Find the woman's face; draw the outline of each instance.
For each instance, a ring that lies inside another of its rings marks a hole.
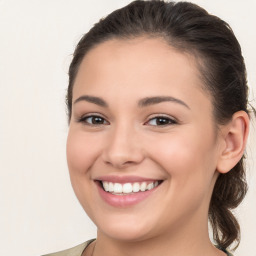
[[[74,84],[72,114],[67,144],[67,157],[72,185],[79,201],[89,216],[95,223],[102,234],[119,240],[140,240],[189,228],[193,229],[207,226],[207,215],[210,198],[217,175],[216,168],[220,152],[220,140],[212,114],[213,110],[210,98],[203,90],[203,85],[193,57],[176,51],[160,39],[137,38],[130,40],[112,40],[105,42],[90,50],[82,62]],[[107,191],[103,189],[103,183]]]

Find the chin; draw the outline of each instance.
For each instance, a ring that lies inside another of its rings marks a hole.
[[[143,221],[128,220],[128,219],[120,221],[110,220],[109,221],[105,219],[103,223],[95,223],[98,228],[98,232],[103,233],[104,235],[116,240],[127,241],[132,242],[141,241],[148,238],[149,234],[152,234],[152,228],[149,224],[143,223],[141,222]]]
[[[115,229],[116,228],[109,230],[102,230],[98,229],[100,233],[101,232],[103,233],[107,236],[113,239],[128,242],[135,242],[144,240],[148,239],[148,235],[147,237],[148,232],[143,232],[143,230],[131,229],[132,228],[126,229],[119,229],[121,228]]]

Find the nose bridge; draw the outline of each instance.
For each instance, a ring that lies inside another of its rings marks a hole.
[[[104,154],[104,161],[118,168],[122,168],[128,165],[139,163],[143,160],[143,154],[141,146],[138,139],[138,132],[133,125],[128,124],[124,121],[117,124],[111,129],[107,143]]]

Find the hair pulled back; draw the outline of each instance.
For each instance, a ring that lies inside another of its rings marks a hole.
[[[72,94],[74,82],[80,65],[86,53],[94,47],[103,42],[114,38],[121,39],[131,39],[139,36],[156,37],[162,38],[173,47],[181,51],[189,53],[195,56],[198,61],[198,65],[202,78],[204,82],[206,91],[210,94],[214,108],[214,117],[217,124],[224,124],[230,120],[235,112],[242,110],[247,111],[248,91],[246,77],[246,72],[243,58],[241,52],[240,46],[229,25],[218,17],[209,14],[202,8],[194,4],[186,2],[140,1],[135,1],[125,7],[117,10],[113,12],[105,18],[101,19],[89,32],[82,37],[75,50],[69,70],[69,84],[66,102],[67,102],[69,119],[71,118],[72,106]],[[245,171],[243,163],[243,157],[233,169],[225,174],[220,174],[215,185],[210,203],[208,216],[213,230],[213,237],[218,246],[225,249],[234,242],[240,243],[240,228],[238,223],[232,212],[241,202],[246,194],[247,188],[245,177]]]

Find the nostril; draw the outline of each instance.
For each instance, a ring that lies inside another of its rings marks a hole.
[[[123,165],[129,165],[135,163],[132,161],[127,161],[122,164]]]
[[[136,161],[127,161],[120,159],[122,158],[117,159],[119,158],[113,158],[112,161],[107,160],[107,161],[104,162],[108,165],[110,165],[115,167],[119,169],[120,169],[133,165],[139,163]]]

